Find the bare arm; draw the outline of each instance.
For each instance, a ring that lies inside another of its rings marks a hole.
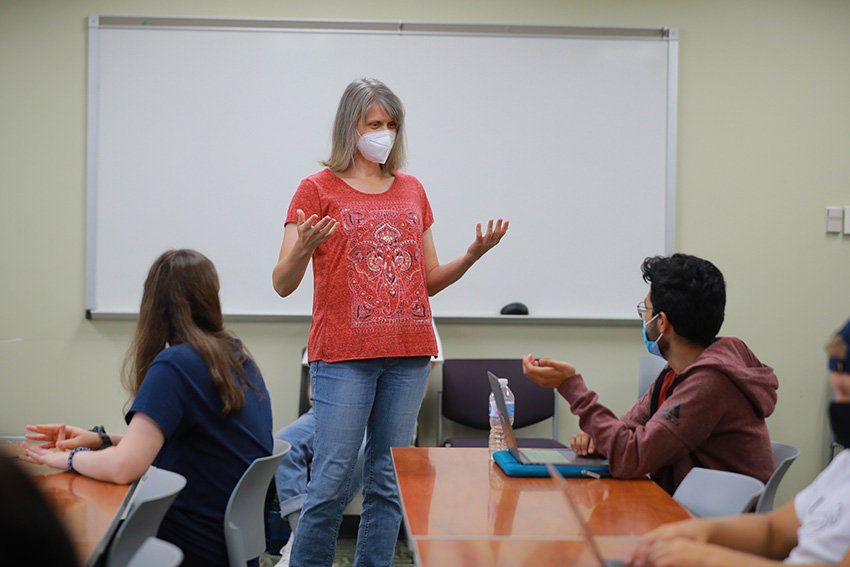
[[[765,514],[745,514],[728,518],[724,521],[713,522],[708,542],[778,560],[784,559],[797,544],[797,530],[800,526],[792,500],[780,508]]]
[[[165,435],[157,423],[145,414],[137,412],[133,416],[126,433],[122,436],[118,445],[99,451],[86,451],[76,453],[73,458],[73,467],[79,473],[96,479],[119,484],[126,484],[139,479],[148,469],[165,442]],[[37,445],[27,445],[26,455],[22,457],[26,461],[42,464],[61,470],[68,470],[68,458],[70,453],[61,450],[47,449]]]
[[[796,532],[799,526],[792,501],[769,514],[746,514],[724,518],[691,520],[665,525],[644,536],[627,561],[636,567],[650,566],[707,567],[726,565],[734,565],[738,567],[755,567],[779,564],[797,544]]]
[[[449,263],[441,265],[438,260],[431,230],[430,228],[423,233],[423,247],[426,275],[426,282],[429,296],[433,296],[461,278],[475,262],[479,260],[487,251],[496,246],[507,231],[510,223],[499,218],[494,225],[492,218],[488,223],[486,233],[482,234],[481,224],[476,225],[476,239],[469,247],[465,253]]]
[[[285,297],[296,290],[303,278],[310,260],[315,249],[332,236],[338,227],[339,222],[327,216],[319,220],[315,214],[306,219],[303,211],[298,208],[298,222],[285,224],[284,235],[278,261],[273,270],[273,287],[280,296]]]

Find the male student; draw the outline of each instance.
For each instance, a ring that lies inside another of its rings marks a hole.
[[[693,467],[727,470],[752,476],[766,482],[774,470],[769,434],[764,419],[773,412],[777,398],[778,381],[772,369],[761,363],[740,339],[716,336],[724,320],[725,298],[725,281],[720,271],[711,262],[689,255],[675,254],[670,257],[647,258],[642,265],[643,279],[651,285],[648,295],[637,307],[644,322],[644,340],[650,353],[667,359],[667,364],[649,390],[630,411],[620,418],[598,401],[596,393],[588,389],[581,375],[568,363],[544,358],[537,360],[530,354],[523,358],[524,374],[540,385],[557,388],[578,418],[582,432],[571,439],[572,448],[581,454],[598,453],[608,458],[612,476],[619,478],[637,478],[648,474],[671,494]]]
[[[646,535],[629,557],[628,563],[637,567],[678,567],[684,565],[699,567],[718,565],[741,567],[755,567],[783,563],[803,565],[850,565],[850,451],[845,449],[835,457],[825,470],[791,502],[767,514],[747,514],[718,519],[691,520],[665,525]],[[829,357],[830,381],[834,391],[834,400],[829,409],[830,423],[837,441],[847,448],[850,439],[850,320],[825,346]]]

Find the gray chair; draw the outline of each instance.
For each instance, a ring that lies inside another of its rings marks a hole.
[[[758,513],[762,513],[769,512],[773,510],[776,492],[781,480],[791,465],[800,453],[799,449],[791,445],[779,442],[771,442],[772,447],[774,464],[774,471],[765,486],[765,490],[759,498],[755,510]]]
[[[667,363],[665,359],[652,355],[642,355],[639,360],[639,376],[638,399],[641,399],[651,386]]]
[[[830,462],[834,458],[837,449],[838,453],[846,448],[837,441],[836,441],[833,433],[830,426],[828,445],[829,457]]]
[[[245,567],[249,560],[259,557],[266,547],[265,536],[265,503],[269,486],[282,459],[291,446],[287,441],[275,439],[272,455],[256,459],[243,474],[230,496],[224,516],[224,531],[229,563],[231,567]]]
[[[150,537],[145,540],[127,565],[127,567],[177,567],[182,563],[184,555],[181,549],[173,544],[154,537]]]
[[[186,484],[186,478],[177,473],[154,467],[150,468],[138,483],[129,505],[126,518],[116,532],[107,554],[106,567],[127,567],[148,538],[156,536],[161,522],[174,499]]]
[[[552,418],[552,436],[540,438],[517,438],[517,446],[532,448],[566,448],[557,439],[558,430],[557,419],[558,394],[556,390],[540,386],[523,375],[521,358],[509,359],[445,359],[442,369],[442,389],[438,392],[437,415],[437,444],[454,447],[488,447],[489,417],[488,399],[491,391],[486,372],[492,372],[499,377],[508,379],[510,388],[516,399],[514,429],[519,429]],[[480,437],[454,437],[443,440],[443,418],[483,432]]]
[[[765,489],[764,483],[752,477],[733,472],[695,467],[686,476],[673,494],[673,498],[693,515],[702,518],[726,516],[740,514],[752,510],[757,500]]]

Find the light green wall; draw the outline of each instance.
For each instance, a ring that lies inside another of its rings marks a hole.
[[[124,398],[117,375],[134,323],[84,320],[87,15],[92,14],[166,16],[385,20],[680,28],[677,250],[712,259],[727,276],[729,301],[723,334],[741,336],[765,362],[775,367],[781,382],[779,408],[769,420],[772,437],[801,447],[802,455],[790,471],[777,500],[784,503],[826,464],[826,405],[829,395],[822,344],[850,313],[850,238],[824,234],[824,206],[850,204],[850,74],[846,73],[850,43],[850,2],[839,0],[664,1],[495,0],[389,1],[353,2],[346,0],[275,1],[175,0],[0,0],[0,337],[22,337],[22,342],[0,343],[0,433],[19,433],[27,422],[61,421],[88,426],[100,423],[120,431]],[[635,400],[638,357],[645,352],[638,327],[531,327],[443,324],[440,329],[447,357],[516,356],[528,352],[573,361],[612,410],[624,412]],[[299,355],[306,336],[306,323],[233,323],[231,327],[255,353],[271,392],[277,427],[296,417]],[[424,441],[433,443],[437,375],[429,389],[422,416]],[[577,424],[562,403],[561,440],[566,440]],[[570,262],[570,242],[553,251],[557,261]],[[541,271],[528,277],[546,277],[540,262],[530,262],[528,269]]]

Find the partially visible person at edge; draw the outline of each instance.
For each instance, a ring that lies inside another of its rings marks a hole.
[[[61,520],[56,514],[46,495],[52,495],[51,500],[56,500],[58,489],[35,483],[30,473],[17,464],[16,459],[0,453],[0,543],[5,551],[5,564],[40,564],[42,560],[49,561],[50,567],[76,567],[80,565],[75,548]],[[29,553],[29,560],[17,562],[15,558],[20,558]],[[49,477],[63,475],[43,475]]]
[[[579,455],[598,454],[608,458],[611,474],[617,478],[638,478],[648,474],[671,495],[690,470],[699,467],[737,472],[767,482],[774,469],[769,433],[765,420],[774,410],[777,398],[778,381],[772,369],[761,363],[741,339],[717,336],[724,319],[726,293],[723,275],[711,262],[690,255],[676,254],[670,257],[659,256],[646,259],[642,265],[643,279],[651,285],[648,295],[638,306],[638,313],[643,321],[644,340],[650,353],[663,358],[668,362],[647,392],[628,413],[619,418],[600,402],[573,365],[545,358],[538,361],[528,354],[523,360],[524,374],[541,385],[557,388],[578,417],[581,432],[571,437],[571,446]]]
[[[810,485],[797,494],[794,500],[766,514],[746,514],[724,518],[688,520],[662,526],[643,537],[627,561],[636,567],[711,567],[715,566],[756,567],[784,564],[816,566],[837,565],[850,567],[850,451],[843,449]],[[829,421],[836,440],[845,448],[850,445],[850,321],[847,321],[841,330],[834,334],[827,344],[829,379],[835,395],[829,409]]]
[[[194,250],[171,250],[161,255],[153,264],[146,279],[136,331],[125,364],[124,383],[134,400],[125,417],[128,426],[125,433],[100,433],[66,425],[29,425],[27,438],[46,443],[27,446],[25,460],[75,472],[105,481],[123,484],[139,480],[151,465],[184,475],[188,483],[177,496],[162,521],[158,537],[179,546],[184,554],[183,567],[229,565],[223,530],[225,508],[231,492],[248,466],[257,458],[270,455],[273,447],[272,416],[268,392],[257,366],[239,340],[224,330],[219,298],[219,279],[211,261]]]
[[[464,254],[444,265],[438,261],[432,231],[433,215],[423,188],[417,179],[398,170],[404,165],[405,116],[402,102],[385,84],[374,79],[359,79],[349,84],[341,97],[333,127],[331,157],[322,164],[328,168],[302,181],[291,202],[286,218],[280,255],[273,272],[273,288],[284,298],[298,287],[312,259],[314,282],[312,323],[308,339],[315,433],[312,475],[292,548],[291,566],[332,565],[338,531],[361,441],[366,432],[363,501],[355,560],[355,566],[391,566],[401,519],[400,504],[393,472],[390,448],[409,445],[429,373],[429,358],[437,353],[428,298],[455,282],[506,234],[508,222],[490,220],[485,233],[478,224],[473,242]]]

